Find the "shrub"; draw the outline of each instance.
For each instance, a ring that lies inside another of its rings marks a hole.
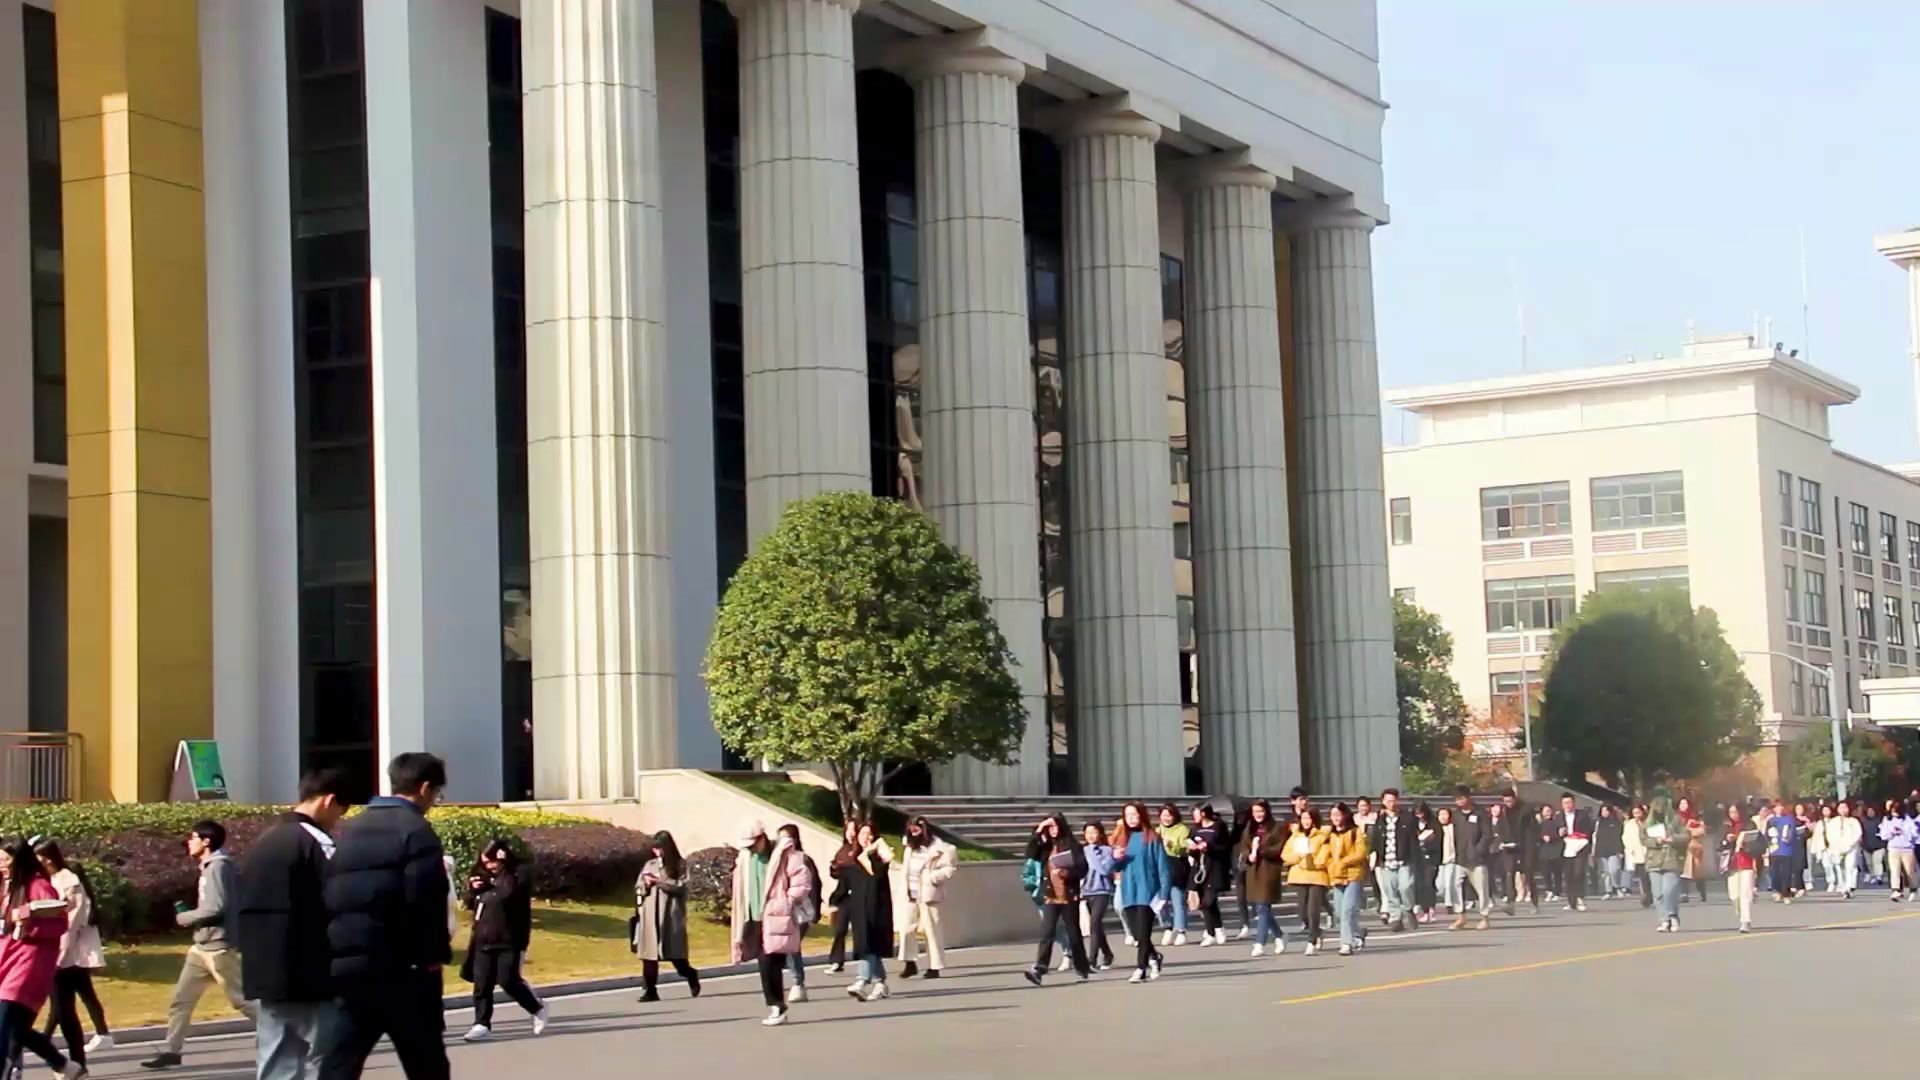
[[[726,923],[731,921],[732,885],[736,850],[730,847],[712,847],[697,851],[687,856],[688,898],[690,903],[704,908],[715,922]]]
[[[93,921],[105,938],[113,939],[144,925],[149,905],[145,897],[113,865],[90,859],[75,859],[74,863],[84,872],[93,904]]]
[[[522,838],[534,854],[534,894],[544,898],[568,897],[593,899],[618,894],[630,894],[642,868],[651,856],[651,835],[601,823],[588,825],[531,827],[523,831]]]

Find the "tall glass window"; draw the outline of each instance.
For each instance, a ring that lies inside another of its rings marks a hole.
[[[1906,524],[1907,548],[1907,564],[1910,570],[1920,570],[1920,524],[1909,520]]]
[[[368,286],[368,226],[361,0],[286,0],[291,209],[300,616],[302,768],[340,767],[352,778],[356,798],[374,791],[377,764],[374,629],[375,584]]]
[[[1849,503],[1849,540],[1851,553],[1858,555],[1870,555],[1869,524],[1869,508],[1861,504]]]
[[[1571,532],[1570,496],[1568,482],[1558,482],[1487,488],[1481,490],[1483,539],[1488,540],[1527,537],[1567,535]]]
[[[1792,622],[1800,622],[1800,597],[1797,567],[1791,564],[1783,565],[1784,592],[1786,619]]]
[[[1880,558],[1888,563],[1897,562],[1899,558],[1898,547],[1898,537],[1899,521],[1895,515],[1882,512],[1879,516],[1879,536]]]
[[[1821,484],[1803,477],[1800,481],[1800,526],[1803,531],[1824,536]]]
[[[918,344],[918,251],[913,89],[896,75],[872,68],[856,76],[860,168],[859,172],[867,337],[870,462],[873,492],[920,507],[920,352]]]
[[[1593,528],[1597,531],[1619,530],[1685,524],[1684,479],[1679,471],[1599,478],[1590,481]]]
[[[1191,462],[1184,366],[1184,320],[1185,312],[1184,263],[1164,254],[1161,259],[1163,331],[1170,453],[1171,515],[1177,531],[1191,527]],[[1174,567],[1179,676],[1188,792],[1194,794],[1205,790],[1197,750],[1204,736],[1197,694],[1199,658],[1191,556],[1177,552]]]
[[[21,6],[25,95],[27,191],[29,212],[28,241],[32,386],[32,450],[36,462],[62,464],[67,461],[64,332],[64,267],[58,83],[55,16],[49,11],[27,4]]]
[[[1061,161],[1056,143],[1037,132],[1021,131],[1020,140],[1030,319],[1035,385],[1036,466],[1040,501],[1040,582],[1045,603],[1044,636],[1046,651],[1047,722],[1049,733],[1049,780],[1053,793],[1074,792],[1071,692],[1072,635],[1068,592],[1068,479],[1065,459],[1066,405],[1060,339],[1064,329],[1062,305],[1063,286]]]
[[[1411,544],[1413,540],[1413,528],[1410,496],[1390,499],[1390,536],[1392,545],[1399,546]]]
[[[1803,572],[1805,602],[1804,613],[1805,621],[1810,625],[1824,627],[1828,625],[1827,607],[1825,591],[1825,573],[1808,569]]]
[[[1874,595],[1870,590],[1856,589],[1853,592],[1856,621],[1856,636],[1862,643],[1877,640]]]
[[[1571,616],[1577,607],[1572,574],[1493,580],[1485,582],[1487,629],[1490,633],[1552,629]]]
[[[718,589],[723,596],[732,576],[747,554],[744,388],[738,146],[740,125],[738,37],[735,19],[719,0],[706,0],[701,5],[703,82],[709,260],[710,317]]]
[[[524,175],[519,20],[490,8],[485,11],[491,227],[497,463],[498,535],[502,621],[502,792],[507,799],[527,799],[533,796],[532,666],[524,294]]]
[[[1904,625],[1905,621],[1902,617],[1902,601],[1898,595],[1890,594],[1881,596],[1881,610],[1886,636],[1885,640],[1887,644],[1896,646],[1905,645]]]
[[[1779,506],[1782,524],[1791,527],[1794,523],[1794,478],[1791,473],[1783,470],[1778,472],[1778,486]]]

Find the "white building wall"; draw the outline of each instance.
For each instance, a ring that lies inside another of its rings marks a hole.
[[[416,0],[364,4],[370,236],[379,736],[382,758],[407,750],[430,750],[447,760],[451,799],[497,798],[501,779],[501,611],[499,581],[490,218],[486,123],[484,9],[479,0]]]

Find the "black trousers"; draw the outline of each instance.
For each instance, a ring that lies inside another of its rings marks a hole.
[[[1321,937],[1321,918],[1327,909],[1327,886],[1308,884],[1299,886],[1302,920],[1308,942],[1317,946]]]
[[[449,1080],[450,1070],[444,1043],[443,980],[441,971],[411,968],[370,973],[347,980],[340,987],[338,1029],[323,1059],[319,1080],[359,1080],[371,1051],[383,1035],[390,1039],[405,1076],[412,1080]]]
[[[1152,907],[1145,905],[1134,905],[1122,909],[1123,922],[1136,941],[1136,969],[1143,973],[1149,972],[1149,963],[1157,961],[1164,964],[1164,959],[1154,945],[1152,932],[1154,921]]]
[[[699,985],[699,973],[686,959],[674,958],[668,961],[676,972],[686,981],[691,990]],[[643,960],[643,981],[645,990],[649,992],[657,991],[660,966],[660,960]]]
[[[43,1032],[50,1035],[57,1027],[69,1048],[69,1056],[75,1061],[85,1065],[83,1030],[80,1023],[77,1005],[83,1002],[97,1034],[111,1034],[104,1011],[92,981],[90,968],[68,967],[57,971]]]
[[[832,917],[832,938],[829,959],[831,965],[843,965],[847,958],[846,946],[850,931],[850,917],[845,907],[836,907]]]
[[[1562,899],[1567,903],[1572,904],[1582,899],[1585,891],[1585,877],[1588,861],[1584,854],[1560,859]]]
[[[57,1073],[65,1069],[68,1060],[56,1049],[51,1039],[34,1027],[35,1013],[19,1003],[3,1002],[0,1006],[0,1062],[11,1064],[23,1050],[32,1052]]]
[[[764,1001],[770,1007],[785,1010],[785,972],[788,965],[788,956],[783,954],[762,953],[758,960],[758,967],[762,988]]]
[[[1103,961],[1110,966],[1114,961],[1114,954],[1106,936],[1105,919],[1110,909],[1112,898],[1110,894],[1097,894],[1084,897],[1087,910],[1089,939],[1086,948],[1088,961],[1098,964]]]
[[[1036,970],[1044,973],[1050,968],[1055,937],[1063,927],[1067,937],[1069,953],[1075,970],[1083,976],[1091,974],[1083,936],[1079,926],[1077,905],[1048,903],[1044,905],[1042,929],[1037,953]]]
[[[473,993],[475,1024],[491,1028],[496,987],[505,990],[509,997],[530,1014],[539,1012],[543,1005],[522,977],[522,954],[516,949],[482,949],[473,954],[474,989]]]

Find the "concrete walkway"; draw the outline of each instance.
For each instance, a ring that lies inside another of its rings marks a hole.
[[[1636,901],[1593,901],[1588,912],[1496,917],[1491,931],[1373,933],[1371,947],[1353,958],[1302,955],[1296,941],[1283,956],[1251,960],[1243,945],[1171,950],[1165,978],[1131,986],[1120,968],[1083,985],[1056,975],[1037,991],[1020,979],[1030,948],[995,948],[956,953],[940,982],[895,980],[890,1001],[857,1003],[840,992],[848,978],[809,972],[814,1001],[795,1007],[791,1025],[766,1030],[756,979],[717,979],[697,1002],[674,986],[659,1005],[639,1006],[630,991],[556,999],[553,1029],[536,1041],[517,1006],[497,1010],[495,1042],[450,1050],[455,1076],[607,1078],[712,1074],[854,1077],[1121,1076],[1238,1076],[1304,1070],[1313,1075],[1421,1077],[1473,1076],[1814,1076],[1888,1068],[1887,1033],[1907,1030],[1917,1007],[1882,988],[1902,985],[1905,958],[1920,954],[1920,908],[1891,904],[1880,891],[1847,902],[1822,896],[1787,905],[1760,900],[1756,934],[1737,935],[1726,899],[1682,906],[1683,932],[1659,935]],[[252,1077],[250,1036],[195,1041],[178,1076],[231,1080]],[[125,1048],[99,1056],[93,1076],[133,1076],[148,1048]],[[384,1051],[369,1065],[368,1076],[401,1075]],[[470,1014],[448,1013],[450,1037],[464,1030]]]

